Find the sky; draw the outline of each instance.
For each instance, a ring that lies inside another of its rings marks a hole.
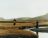
[[[25,17],[35,17],[43,15],[47,13],[48,13],[48,0],[0,0],[0,17],[6,18],[6,19],[10,18],[14,18]]]
[[[0,0],[0,17],[2,17],[8,19],[13,18],[26,17],[35,17],[39,16],[44,15],[47,13],[48,13],[48,0]],[[43,34],[45,33],[41,34],[43,33],[38,34],[40,35],[39,38],[43,38],[41,37],[46,38],[48,38],[48,34],[47,33]]]

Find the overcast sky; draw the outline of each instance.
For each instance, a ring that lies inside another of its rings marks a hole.
[[[34,17],[46,14],[47,12],[48,14],[48,0],[0,0],[0,17],[7,18],[12,18],[25,17]]]

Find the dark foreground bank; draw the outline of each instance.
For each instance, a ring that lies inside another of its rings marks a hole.
[[[37,38],[37,36],[26,36],[22,35],[18,36],[14,35],[7,35],[5,36],[0,36],[0,38]]]

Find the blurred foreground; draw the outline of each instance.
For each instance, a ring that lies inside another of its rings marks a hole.
[[[1,29],[0,32],[0,38],[37,38],[37,35],[34,33],[30,31],[23,30],[15,29],[6,29],[8,30],[4,29]]]

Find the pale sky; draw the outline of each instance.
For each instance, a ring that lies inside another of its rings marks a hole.
[[[13,18],[26,17],[34,17],[46,14],[47,12],[48,14],[48,0],[0,0],[0,17],[7,18],[8,19],[9,18]],[[40,33],[42,34],[38,34],[40,35],[39,38],[48,38],[48,34],[44,33],[46,34],[42,33],[44,34]]]
[[[9,19],[7,18],[12,18],[25,17],[34,17],[46,14],[47,12],[48,14],[48,0],[0,0],[0,17],[6,18]]]

